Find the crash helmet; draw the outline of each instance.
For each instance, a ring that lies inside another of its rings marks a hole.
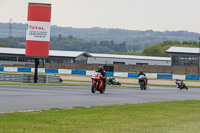
[[[99,66],[97,70],[99,72],[103,72],[104,68],[101,66]]]
[[[140,73],[143,73],[143,70],[140,70]]]

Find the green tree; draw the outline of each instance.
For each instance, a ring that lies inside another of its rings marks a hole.
[[[1,42],[0,43],[0,47],[8,47],[5,43]]]
[[[161,54],[161,45],[157,44],[154,45],[150,46],[149,46],[143,49],[145,50],[142,51],[142,55],[147,56],[160,56]]]

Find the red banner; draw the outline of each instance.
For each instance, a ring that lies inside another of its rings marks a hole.
[[[50,34],[50,29],[51,11],[51,5],[49,4],[33,3],[29,3],[28,9],[28,13],[26,37],[26,51],[25,55],[27,56],[40,57],[47,57],[49,56],[49,52]]]

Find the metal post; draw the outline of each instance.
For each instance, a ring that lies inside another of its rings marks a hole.
[[[199,55],[200,57],[199,53],[200,55],[200,37],[199,39],[199,48],[198,59],[198,76],[199,74],[199,68],[200,64],[199,63],[200,63],[199,58],[200,60]]]
[[[37,83],[38,77],[38,67],[39,61],[38,63],[38,58],[35,58],[35,70],[34,79],[34,83]]]
[[[17,68],[18,66],[18,55],[17,57]]]
[[[43,58],[43,69],[45,66],[45,58]]]

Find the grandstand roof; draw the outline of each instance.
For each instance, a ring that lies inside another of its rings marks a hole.
[[[160,60],[164,61],[163,60],[169,61],[172,59],[169,57],[161,57],[149,56],[145,56],[129,55],[125,55],[109,54],[101,54],[93,53],[89,53],[82,51],[69,51],[53,50],[49,50],[49,56],[58,57],[70,57],[75,58],[79,56],[84,54],[89,57],[93,57],[110,58],[115,58],[130,59],[147,60]],[[17,55],[24,55],[25,57],[25,49],[19,48],[10,48],[0,47],[0,54]]]
[[[91,56],[91,55],[83,51],[67,51],[53,50],[49,50],[49,56],[53,56],[56,57],[54,56],[63,57],[77,57],[83,54],[88,55],[86,56]],[[17,48],[10,48],[0,47],[0,54],[6,54],[21,55],[25,55],[25,49]]]
[[[166,52],[167,53],[172,53],[187,54],[200,54],[200,48],[188,47],[175,47],[173,46],[169,48]]]

